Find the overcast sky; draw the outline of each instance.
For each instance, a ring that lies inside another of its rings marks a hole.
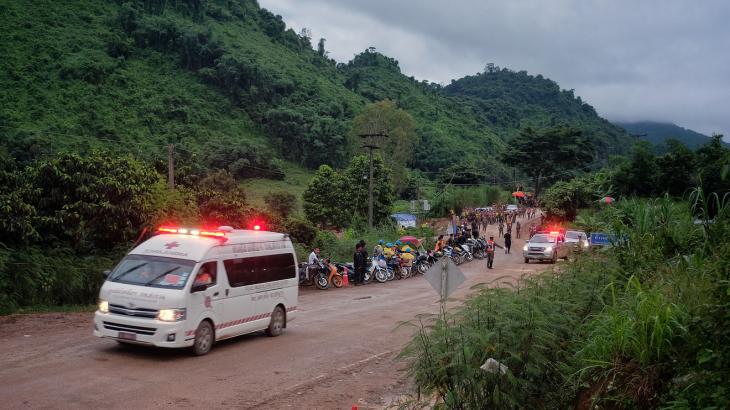
[[[404,74],[445,84],[455,79],[482,71],[488,61],[517,71],[525,70],[534,75],[541,74],[558,82],[562,89],[572,89],[608,120],[646,120],[669,121],[705,134],[723,133],[730,141],[730,0],[408,0],[259,0],[260,5],[283,17],[288,26],[298,32],[304,27],[311,29],[314,45],[320,37],[326,38],[326,48],[337,62],[347,62],[356,54],[371,46],[398,61]]]

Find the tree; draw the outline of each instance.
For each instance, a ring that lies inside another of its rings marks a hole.
[[[279,216],[283,219],[287,219],[292,212],[297,208],[297,197],[293,194],[289,192],[280,191],[278,192],[270,192],[265,196],[264,200],[269,210]]]
[[[150,207],[147,198],[154,184],[160,180],[160,176],[150,167],[144,165],[130,156],[121,156],[109,153],[95,152],[84,156],[73,154],[63,154],[36,164],[30,171],[30,185],[34,187],[34,201],[37,212],[37,231],[43,233],[43,238],[48,241],[56,239],[66,241],[77,250],[87,247],[91,249],[110,249],[137,236],[141,227],[145,224]]]
[[[536,197],[540,192],[541,184],[543,179],[549,182],[569,177],[572,171],[585,169],[595,157],[595,147],[591,140],[584,136],[581,130],[559,126],[542,131],[537,131],[530,127],[521,130],[519,135],[508,142],[508,146],[502,157],[504,162],[519,169],[529,176],[533,178]]]
[[[206,175],[199,183],[196,195],[203,225],[215,227],[223,225],[233,226],[235,228],[245,228],[250,215],[250,211],[247,205],[245,194],[231,174],[223,169]]]
[[[328,53],[325,49],[325,45],[326,39],[321,37],[318,43],[318,54],[322,57],[327,57],[327,53]]]
[[[700,164],[699,172],[699,176],[703,190],[707,193],[717,192],[721,194],[730,189],[730,181],[722,179],[723,168],[730,162],[730,151],[722,145],[722,135],[718,134],[714,134],[711,141],[701,147],[697,150],[698,164]]]
[[[657,163],[659,170],[658,187],[664,189],[671,195],[677,197],[682,197],[690,187],[696,186],[696,160],[694,152],[681,142],[675,139],[669,139],[665,143],[668,147],[667,153],[657,159]]]
[[[397,107],[392,100],[384,100],[376,103],[368,104],[358,116],[353,119],[350,139],[352,147],[358,147],[362,145],[362,138],[358,135],[365,134],[375,134],[383,132],[389,137],[385,138],[376,138],[373,142],[380,147],[381,154],[385,164],[392,172],[393,184],[399,193],[404,189],[405,169],[411,163],[418,139],[414,121],[409,113]]]
[[[659,168],[650,143],[646,141],[641,141],[634,146],[634,150],[630,159],[619,166],[613,176],[613,185],[618,192],[628,195],[634,195],[647,197],[658,191]]]
[[[346,222],[352,222],[352,217],[366,219],[368,215],[368,186],[369,157],[362,155],[354,157],[347,168],[343,172],[341,189],[343,201],[351,219]],[[390,172],[379,155],[374,157],[373,166],[373,219],[374,223],[385,220],[389,215],[394,198],[393,188],[391,184]]]
[[[343,215],[346,213],[342,206],[347,204],[340,195],[340,187],[341,185],[339,176],[329,165],[321,165],[310,182],[302,196],[305,215],[311,222],[323,226],[341,226],[343,223]]]

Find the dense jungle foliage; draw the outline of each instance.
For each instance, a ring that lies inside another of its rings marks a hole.
[[[603,154],[626,134],[597,116],[592,108],[550,80],[491,66],[486,72],[454,82],[446,88],[402,74],[396,60],[369,48],[346,64],[329,59],[322,40],[315,51],[306,30],[299,34],[287,28],[281,17],[259,7],[255,0],[183,0],[75,1],[25,0],[0,2],[0,55],[0,86],[4,91],[0,99],[0,142],[15,159],[24,163],[63,149],[81,153],[100,148],[135,154],[145,161],[164,160],[168,143],[175,143],[178,159],[201,172],[225,167],[237,177],[283,178],[280,160],[288,160],[315,169],[324,163],[338,168],[347,165],[350,153],[358,148],[348,141],[353,119],[367,103],[390,99],[414,118],[417,136],[409,167],[435,172],[457,161],[466,161],[507,176],[507,170],[496,159],[506,140],[524,126],[542,127],[561,123],[582,128]]]

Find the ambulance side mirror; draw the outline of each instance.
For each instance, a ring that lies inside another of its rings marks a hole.
[[[206,290],[208,286],[205,284],[194,284],[191,289],[191,293],[195,293],[199,292],[204,291]]]
[[[111,273],[111,272],[112,271],[107,269],[102,272],[104,278],[107,279]]]

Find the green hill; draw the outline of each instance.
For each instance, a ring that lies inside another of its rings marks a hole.
[[[649,121],[639,121],[635,122],[614,122],[614,124],[624,129],[631,134],[636,135],[642,135],[640,138],[648,141],[657,146],[657,150],[662,151],[666,150],[665,142],[669,139],[677,139],[692,149],[696,149],[705,144],[711,142],[711,137],[679,126],[675,124]]]
[[[605,158],[611,154],[624,153],[629,141],[627,133],[622,129],[599,117],[593,107],[574,94],[573,90],[561,90],[557,83],[540,75],[533,76],[524,71],[517,72],[489,64],[485,72],[455,80],[444,89],[444,93],[457,99],[461,104],[471,106],[477,115],[487,120],[490,128],[503,138],[513,135],[521,128],[529,126],[538,129],[562,124],[579,128],[596,143],[599,156]]]
[[[195,174],[218,168],[227,168],[240,178],[284,178],[284,160],[312,170],[322,163],[338,166],[346,165],[354,148],[348,140],[351,122],[366,103],[390,98],[415,117],[419,140],[411,167],[432,172],[457,162],[489,167],[506,176],[508,170],[496,161],[505,141],[525,125],[542,126],[569,124],[581,127],[594,138],[604,156],[626,145],[626,133],[597,116],[593,108],[548,79],[499,69],[457,80],[447,87],[416,80],[401,73],[396,60],[369,49],[342,65],[328,58],[324,49],[314,50],[310,39],[287,28],[281,18],[260,7],[255,0],[180,0],[173,2],[162,0],[103,1],[95,0],[25,0],[0,2],[0,88],[0,145],[21,163],[61,150],[84,151],[100,148],[133,153],[164,168],[168,144],[173,144],[181,171]]]

